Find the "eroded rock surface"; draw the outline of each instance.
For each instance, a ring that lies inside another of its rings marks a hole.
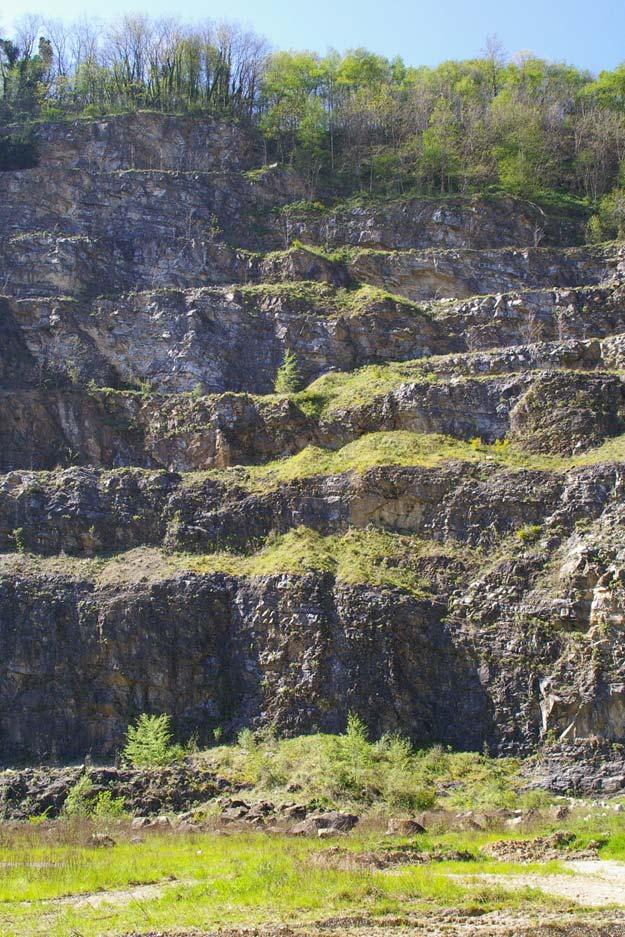
[[[537,771],[553,789],[613,792],[625,785],[618,745],[625,740],[624,450],[625,262],[622,245],[584,246],[581,221],[506,197],[397,200],[307,207],[303,183],[292,170],[260,166],[257,140],[241,128],[153,114],[38,126],[40,162],[34,169],[0,175],[0,759],[114,756],[129,720],[142,711],[171,713],[177,732],[207,740],[218,725],[228,734],[271,723],[284,732],[341,731],[350,710],[360,713],[374,734],[401,731],[420,745],[438,742],[468,749],[526,753],[558,741]],[[268,565],[272,544],[303,531],[336,541],[353,533],[395,537],[396,553],[367,563]],[[270,393],[287,348],[296,354],[303,392],[284,396]],[[419,434],[413,462],[405,455],[407,434]],[[336,472],[322,468],[328,453],[336,453]],[[583,767],[566,767],[566,745]],[[288,457],[290,465],[245,470]],[[222,572],[210,564],[221,550]]]

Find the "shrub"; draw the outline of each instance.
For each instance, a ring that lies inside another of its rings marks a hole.
[[[517,531],[517,537],[524,543],[534,543],[539,539],[542,529],[540,525],[530,524],[532,525],[526,525]]]
[[[598,205],[597,211],[590,220],[588,227],[588,236],[591,241],[598,242],[610,239],[625,239],[625,188],[620,188],[602,197]]]
[[[389,772],[383,790],[384,801],[390,808],[411,811],[430,809],[436,803],[436,793],[433,788],[422,785],[415,781],[414,775],[406,770],[397,770]]]
[[[98,794],[93,803],[90,814],[92,817],[100,819],[115,819],[125,816],[125,803],[123,797],[115,798],[110,791],[103,791]]]
[[[278,369],[276,376],[274,389],[276,393],[281,394],[296,393],[301,387],[302,383],[299,371],[297,359],[294,353],[287,349],[284,356],[282,363]]]
[[[76,818],[86,818],[90,816],[93,806],[93,783],[86,774],[81,776],[69,791],[63,807],[63,812],[67,817]]]
[[[325,211],[325,207],[323,203],[315,200],[310,200],[303,199],[283,205],[280,211],[282,214],[297,213],[319,213]]]
[[[26,549],[24,537],[24,527],[20,527],[16,528],[12,531],[11,538],[15,544],[15,548],[18,553],[23,554],[26,552]]]
[[[137,767],[163,766],[171,764],[182,759],[185,753],[183,747],[173,743],[173,736],[171,728],[171,718],[168,714],[150,715],[144,713],[139,716],[135,726],[131,725],[127,729],[126,743],[122,753],[123,761]]]
[[[63,809],[64,815],[69,818],[85,818],[112,819],[122,817],[125,812],[124,798],[114,798],[110,791],[102,791],[95,795],[92,781],[85,773],[73,786],[68,793]]]
[[[237,739],[238,746],[244,750],[250,752],[255,750],[257,746],[256,739],[253,732],[250,728],[245,728],[239,732]]]

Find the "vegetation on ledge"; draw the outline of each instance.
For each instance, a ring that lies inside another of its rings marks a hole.
[[[380,466],[433,467],[452,460],[473,463],[486,462],[514,470],[563,472],[588,465],[625,461],[625,436],[619,436],[605,441],[602,445],[575,456],[564,456],[529,452],[505,439],[488,444],[477,438],[468,442],[440,434],[422,434],[398,430],[388,432],[376,432],[363,435],[336,451],[309,445],[294,456],[257,466],[239,466],[229,469],[186,473],[185,478],[186,485],[194,485],[206,478],[216,478],[251,489],[259,489],[315,475],[332,475],[352,471],[361,473]]]
[[[220,573],[243,578],[269,576],[284,573],[299,575],[309,572],[328,573],[341,583],[369,585],[373,587],[400,589],[421,599],[437,590],[432,575],[438,573],[437,563],[442,562],[446,577],[458,576],[478,558],[478,553],[465,546],[438,543],[374,528],[351,528],[343,533],[325,536],[308,527],[297,527],[282,535],[272,534],[262,546],[246,554],[229,552],[199,553],[168,552],[158,548],[140,547],[123,553],[89,558],[32,556],[24,552],[0,555],[0,573],[29,577],[63,575],[89,581],[101,587],[137,582],[148,582],[173,577],[182,572],[193,572],[205,575]]]
[[[268,304],[281,300],[300,305],[305,312],[328,315],[357,315],[382,304],[391,303],[406,311],[421,315],[425,314],[423,308],[405,297],[391,293],[375,286],[359,284],[352,288],[336,287],[317,281],[300,280],[250,285],[237,287],[237,292],[247,304]]]

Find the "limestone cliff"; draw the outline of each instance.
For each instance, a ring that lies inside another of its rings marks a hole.
[[[420,745],[435,742],[496,752],[529,752],[546,739],[625,741],[624,573],[625,409],[625,253],[618,243],[587,247],[578,221],[511,197],[411,199],[320,207],[303,203],[304,187],[293,171],[261,166],[257,141],[240,127],[142,113],[106,120],[43,125],[37,130],[41,161],[35,169],[0,173],[0,664],[0,758],[113,756],[129,721],[141,711],[170,712],[183,736],[271,723],[284,733],[342,729],[349,709],[359,713],[375,733],[400,730]],[[271,393],[286,349],[297,356],[302,388],[289,396]]]

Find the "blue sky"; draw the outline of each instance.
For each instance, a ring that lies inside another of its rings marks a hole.
[[[625,0],[515,0],[511,2],[444,0],[316,0],[309,2],[290,0],[212,0],[211,4],[196,0],[142,0],[38,0],[0,0],[0,26],[7,27],[13,17],[25,12],[35,12],[70,19],[84,13],[93,17],[111,16],[121,12],[144,11],[156,16],[177,14],[185,19],[212,18],[236,19],[252,26],[279,48],[307,48],[324,52],[331,46],[341,50],[361,45],[389,56],[400,54],[408,64],[435,64],[447,58],[467,58],[479,53],[488,34],[497,33],[508,53],[526,49],[548,59],[566,61],[595,71],[612,67],[625,60]]]

